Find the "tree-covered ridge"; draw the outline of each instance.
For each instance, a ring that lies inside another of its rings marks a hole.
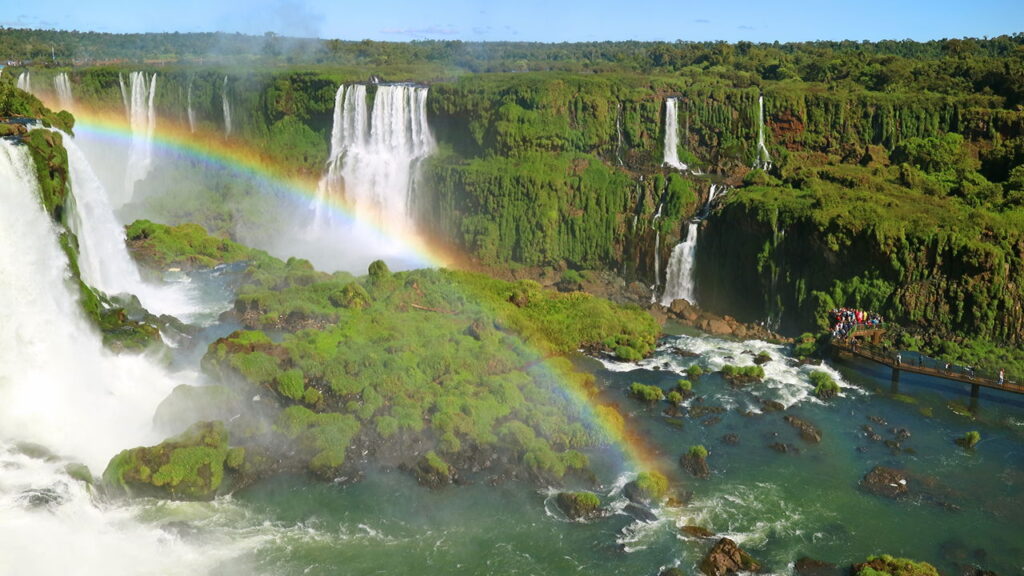
[[[256,252],[239,292],[235,313],[250,329],[213,343],[204,360],[205,369],[244,397],[261,396],[262,406],[272,406],[273,426],[255,426],[247,419],[228,425],[234,445],[248,448],[250,444],[298,446],[302,465],[321,477],[332,478],[359,467],[346,453],[353,445],[370,451],[375,461],[406,466],[432,477],[442,463],[457,470],[487,469],[488,473],[552,480],[585,468],[587,460],[580,450],[608,441],[591,412],[574,398],[592,395],[590,377],[576,371],[564,356],[582,347],[638,357],[652,352],[658,327],[648,314],[637,308],[625,308],[582,293],[564,294],[543,290],[533,282],[508,283],[472,273],[431,270],[391,273],[383,262],[374,262],[365,278],[319,273],[302,260],[280,261]],[[217,254],[232,260],[244,251],[229,241],[198,238],[194,226],[167,227],[139,221],[129,228],[133,250],[151,262],[217,262]],[[270,455],[277,468],[297,465],[292,456]],[[283,337],[270,338],[261,329],[285,330]],[[431,449],[435,459],[419,461]]]

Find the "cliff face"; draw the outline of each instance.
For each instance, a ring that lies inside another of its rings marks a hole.
[[[471,75],[432,83],[426,106],[439,151],[422,165],[430,196],[417,202],[421,226],[465,249],[483,264],[605,269],[648,284],[662,283],[673,246],[685,235],[686,222],[702,205],[712,181],[735,187],[702,226],[697,259],[697,298],[702,306],[749,320],[779,322],[788,330],[812,328],[825,307],[856,304],[921,327],[961,327],[977,335],[1018,342],[1022,332],[1019,296],[1020,234],[1013,215],[1024,196],[1012,183],[1011,171],[1024,159],[1024,114],[1000,96],[969,90],[883,92],[857,87],[770,80],[757,85],[714,75],[644,76],[626,73],[591,76],[555,73]],[[155,104],[160,115],[186,123],[189,104],[199,130],[223,131],[223,93],[231,100],[234,137],[242,138],[267,157],[300,173],[320,174],[327,154],[337,84],[366,80],[353,71],[230,74],[160,70]],[[120,83],[127,76],[109,68],[75,72],[81,100],[122,110]],[[679,160],[716,177],[687,175],[663,167],[667,97],[677,99]],[[758,158],[758,129],[763,129],[771,171],[749,171]],[[758,96],[764,99],[763,126],[759,112]],[[955,133],[960,140],[939,141]]]

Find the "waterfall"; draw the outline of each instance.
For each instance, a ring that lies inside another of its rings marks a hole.
[[[69,77],[66,72],[60,72],[54,78],[54,85],[56,93],[58,97],[59,104],[62,109],[69,110],[73,107],[73,98],[71,85]]]
[[[661,218],[664,205],[663,203],[659,203],[658,208],[652,219],[652,225],[655,229],[656,234],[654,256],[654,282],[651,287],[652,291],[655,293],[660,280],[660,231],[656,225],[657,221]],[[652,302],[655,301],[654,293],[652,293]]]
[[[621,154],[623,143],[622,120],[622,102],[617,103],[616,126],[617,142],[615,152],[617,163],[620,167],[624,165]]]
[[[25,147],[0,140],[0,204],[0,301],[0,410],[0,565],[23,574],[138,574],[142,570],[160,574],[209,573],[230,553],[177,537],[155,523],[148,525],[138,521],[154,505],[142,502],[124,504],[99,501],[90,488],[67,474],[66,465],[82,461],[98,476],[112,456],[124,448],[157,443],[161,438],[151,429],[153,412],[175,385],[194,379],[186,374],[171,376],[143,355],[117,356],[103,349],[97,330],[86,319],[77,300],[77,288],[68,279],[68,263],[57,241],[57,229],[45,213],[38,198],[34,166]],[[40,448],[25,449],[30,442]]]
[[[21,90],[31,93],[31,82],[30,73],[26,71],[19,74],[16,83],[16,87]]]
[[[88,284],[110,295],[134,294],[148,311],[156,315],[169,314],[188,321],[191,313],[197,311],[197,296],[193,295],[186,284],[156,285],[144,282],[136,265],[127,251],[124,229],[116,220],[105,189],[84,154],[71,137],[64,134],[63,142],[67,150],[73,197],[72,211],[69,224],[79,240],[80,253],[79,264],[83,280]]]
[[[772,161],[765,143],[764,130],[765,121],[764,120],[764,105],[763,94],[758,98],[759,109],[758,132],[758,140],[757,144],[758,152],[758,157],[755,164],[755,168],[760,168],[764,170],[770,170]]]
[[[123,76],[120,72],[118,75],[119,86],[126,117],[130,123],[131,117],[131,109],[129,101],[129,98]]]
[[[696,306],[695,291],[694,267],[697,243],[698,229],[701,220],[693,219],[689,224],[686,239],[674,247],[669,263],[666,275],[665,289],[660,303],[665,306],[669,306],[674,300],[682,298]]]
[[[226,75],[223,80],[222,93],[222,104],[224,119],[225,136],[230,135],[232,131],[232,125],[231,112],[228,94],[228,78]]]
[[[678,170],[685,170],[689,167],[680,161],[678,154],[679,139],[678,112],[677,108],[678,102],[677,98],[668,98],[666,101],[665,124],[664,157],[664,164]]]
[[[152,74],[147,84],[146,74],[142,72],[132,72],[130,76],[130,98],[126,105],[132,135],[125,178],[125,193],[130,200],[136,183],[144,179],[148,174],[152,165],[153,137],[156,121],[154,102],[156,92],[157,74]],[[124,86],[122,81],[122,91]]]
[[[192,92],[194,77],[189,79],[187,90],[187,114],[190,130],[193,134],[195,131],[195,116],[192,104]]]
[[[402,84],[377,86],[372,108],[368,110],[366,85],[340,86],[336,94],[330,153],[326,173],[320,184],[315,208],[315,227],[332,226],[334,217],[329,205],[333,200],[342,199],[353,208],[357,221],[377,223],[387,229],[408,231],[414,228],[413,215],[419,165],[436,147],[427,122],[426,103],[428,88]]]
[[[674,247],[671,255],[666,273],[665,289],[662,295],[661,302],[662,306],[670,306],[674,300],[682,298],[696,306],[695,278],[694,274],[699,227],[700,223],[709,216],[713,201],[729,190],[725,185],[712,184],[709,189],[707,200],[698,213],[697,217],[690,221],[685,240]]]

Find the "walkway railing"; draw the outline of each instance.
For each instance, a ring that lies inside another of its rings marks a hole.
[[[852,338],[832,340],[832,345],[838,349],[889,367],[896,371],[913,373],[972,384],[972,395],[977,395],[974,386],[982,386],[1017,393],[1024,393],[1024,385],[1017,381],[1012,381],[1007,377],[1000,383],[997,373],[948,364],[923,355],[917,352],[900,352],[900,361],[897,361],[897,353],[874,345],[859,342]],[[899,376],[894,371],[894,378]]]

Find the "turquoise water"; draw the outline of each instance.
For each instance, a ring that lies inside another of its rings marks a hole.
[[[622,511],[621,485],[631,476],[613,449],[593,453],[599,485],[591,486],[610,510],[606,517],[582,523],[566,521],[551,502],[555,490],[514,483],[496,486],[481,482],[434,491],[422,488],[402,472],[370,469],[359,483],[344,485],[317,483],[301,477],[278,477],[213,504],[157,504],[140,514],[184,540],[235,547],[240,551],[213,571],[224,574],[392,574],[412,571],[433,574],[655,574],[665,566],[678,566],[690,573],[714,541],[682,536],[680,526],[699,525],[738,541],[772,573],[791,574],[793,561],[804,555],[846,566],[872,554],[887,553],[929,561],[946,573],[955,573],[959,564],[976,564],[1005,576],[1024,572],[1024,495],[1024,398],[983,391],[974,419],[955,414],[948,402],[970,403],[967,388],[904,375],[898,396],[891,395],[888,371],[858,361],[822,367],[801,366],[783,356],[782,349],[762,343],[730,343],[706,337],[670,336],[656,357],[637,366],[582,359],[580,363],[596,373],[605,393],[625,411],[630,425],[650,439],[678,493],[693,492],[685,507],[656,509],[659,521],[642,524]],[[627,397],[625,390],[634,381],[672,387],[686,366],[696,363],[713,370],[725,363],[752,364],[753,354],[764,349],[774,356],[764,383],[734,389],[713,373],[695,381],[692,405],[719,406],[728,410],[698,418],[664,416],[665,404],[649,408]],[[929,492],[941,505],[925,499],[895,502],[859,491],[857,482],[876,464],[911,471],[910,486],[935,481]],[[825,368],[841,379],[843,395],[825,404],[814,398],[807,374]],[[691,478],[676,461],[694,443],[709,448],[710,479]],[[807,420],[822,429],[822,443],[808,444],[782,418],[788,413]],[[867,438],[862,428],[868,424],[885,440],[895,439],[894,428],[910,432],[898,450]],[[969,430],[979,430],[983,441],[971,452],[952,442]],[[787,405],[786,411],[761,413],[762,397]],[[671,353],[672,345],[701,354],[688,359]],[[777,441],[798,449],[782,454],[770,448]],[[739,445],[727,445],[722,436],[738,434]]]

